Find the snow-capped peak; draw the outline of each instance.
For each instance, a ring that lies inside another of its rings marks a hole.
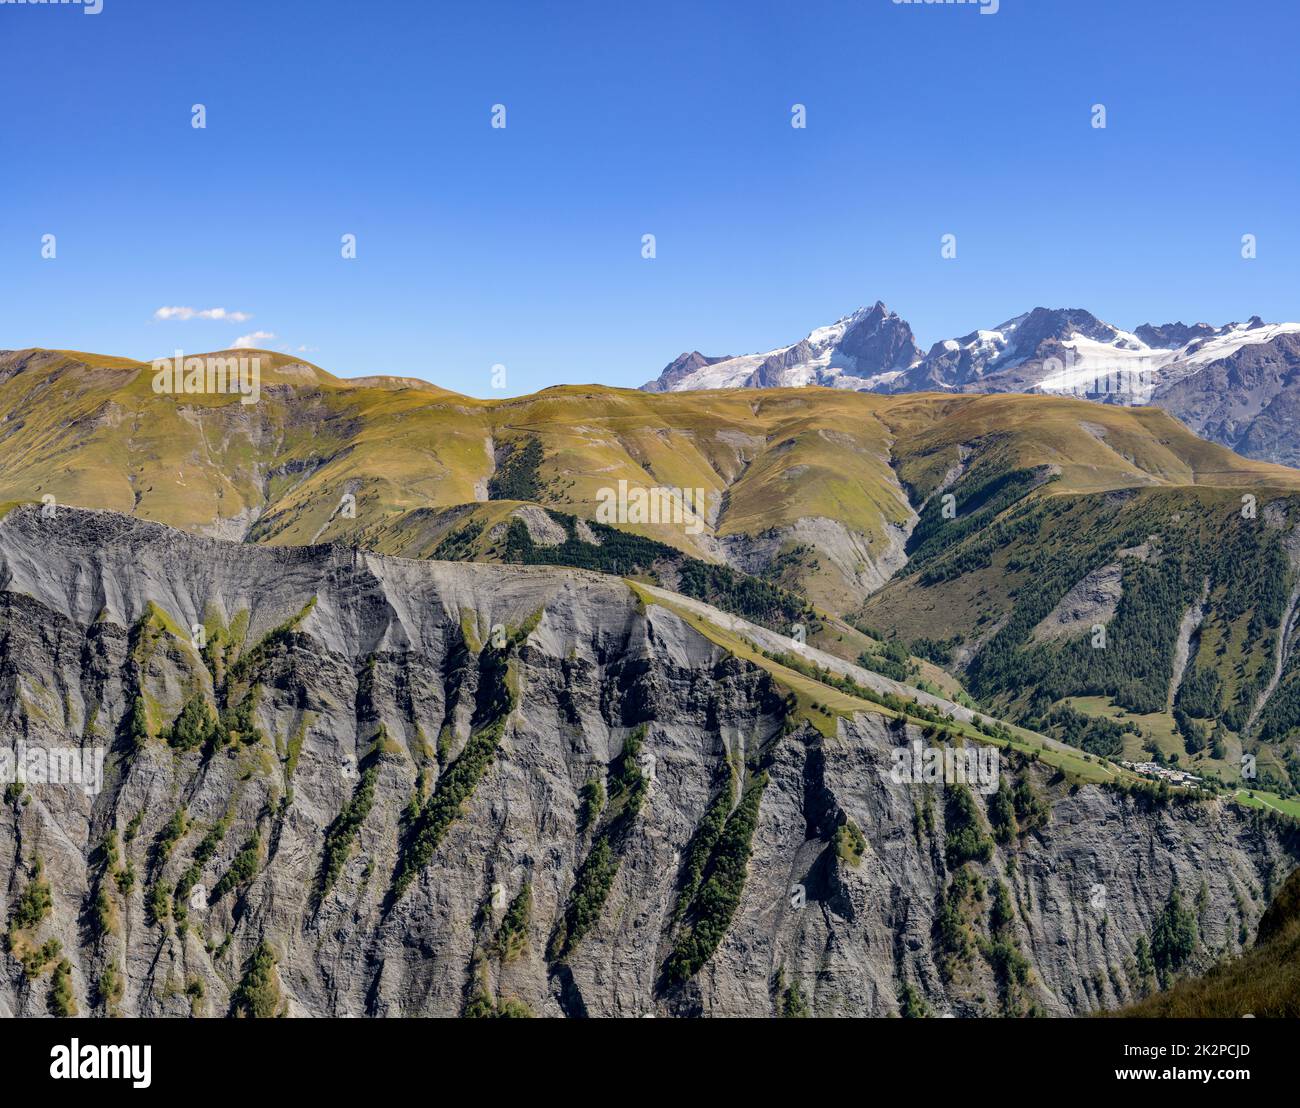
[[[1300,333],[1300,323],[1265,324],[1256,316],[1246,323],[1231,323],[1217,329],[1201,323],[1189,329],[1178,323],[1158,328],[1147,325],[1132,333],[1117,331],[1115,342],[1098,342],[1076,333],[1063,342],[1064,357],[1046,359],[1035,391],[1109,399],[1125,403],[1148,404],[1155,392],[1251,345],[1265,344],[1282,335]],[[1180,345],[1152,345],[1147,339],[1172,336],[1188,339]]]
[[[740,387],[796,387],[820,385],[854,389],[878,388],[897,378],[922,357],[907,323],[878,300],[873,306],[862,307],[826,326],[815,329],[797,343],[769,351],[719,359],[703,359],[683,373],[683,355],[670,364],[656,380],[643,387],[650,391],[678,391]]]
[[[1252,344],[1267,343],[1280,336],[1300,332],[1300,323],[1266,323],[1257,317],[1219,327],[1203,323],[1144,324],[1133,331],[1122,330],[1082,309],[1036,308],[993,327],[938,342],[923,356],[907,323],[879,301],[813,330],[791,346],[734,357],[710,358],[696,352],[681,355],[645,388],[653,392],[748,387],[796,387],[819,385],[862,391],[900,392],[932,390],[1042,392],[1080,396],[1125,403],[1148,403],[1154,392]]]

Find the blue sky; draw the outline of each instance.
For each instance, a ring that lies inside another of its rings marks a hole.
[[[992,17],[973,6],[898,5],[888,0],[837,2],[476,3],[103,0],[103,11],[0,3],[0,347],[51,346],[144,357],[221,348],[258,331],[337,374],[409,373],[473,395],[491,395],[491,366],[503,363],[512,395],[567,381],[638,386],[684,349],[736,354],[786,344],[862,304],[882,299],[911,322],[922,345],[996,323],[1037,305],[1084,307],[1123,327],[1156,320],[1300,319],[1296,41],[1300,18],[1290,1],[1139,3],[1128,0],[1006,0]],[[154,319],[163,305],[247,313],[244,322]],[[340,236],[357,235],[357,259],[340,258]],[[942,235],[957,235],[958,259],[940,258]],[[1258,259],[1240,258],[1245,233],[1258,236]],[[1107,129],[1090,126],[1095,102],[1108,107]],[[192,104],[206,105],[207,129],[191,127]],[[807,128],[789,126],[794,103],[806,105]],[[40,257],[44,234],[57,235],[57,258]],[[495,103],[506,105],[506,129],[489,126]],[[657,257],[641,258],[644,233],[656,235]]]

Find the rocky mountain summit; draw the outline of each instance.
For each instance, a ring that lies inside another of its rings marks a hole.
[[[410,561],[334,545],[279,548],[224,543],[107,512],[23,507],[0,520],[0,747],[107,749],[102,790],[34,782],[7,790],[0,818],[1,909],[7,930],[0,1015],[39,1015],[49,1010],[132,1015],[665,1015],[1081,1013],[1118,1005],[1141,992],[1154,927],[1172,911],[1194,915],[1203,955],[1236,950],[1297,858],[1291,832],[1225,800],[1191,801],[1079,782],[1043,761],[1008,754],[999,793],[897,779],[895,750],[952,737],[880,709],[826,716],[715,629],[736,624],[700,605],[687,611],[612,576],[569,569]]]
[[[644,388],[648,391],[820,386],[875,392],[1017,392],[1075,396],[1109,404],[1161,406],[1203,436],[1254,458],[1288,464],[1300,462],[1299,438],[1290,433],[1300,401],[1300,323],[1267,323],[1258,316],[1221,326],[1204,323],[1144,324],[1128,332],[1084,310],[1038,307],[995,326],[937,342],[923,354],[905,320],[878,302],[809,335],[796,344],[765,353],[712,359],[697,352],[679,357]]]
[[[815,330],[797,343],[770,352],[732,357],[708,357],[696,352],[680,355],[654,380],[643,386],[645,391],[658,392],[742,387],[751,388],[799,387],[821,385],[865,391],[883,391],[906,370],[921,360],[922,352],[916,345],[910,326],[880,301]]]

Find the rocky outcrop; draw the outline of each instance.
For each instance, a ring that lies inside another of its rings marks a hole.
[[[1146,561],[1151,555],[1151,543],[1119,551],[1116,560],[1089,574],[1072,587],[1049,614],[1032,631],[1031,642],[1038,644],[1067,640],[1091,632],[1098,625],[1108,625],[1114,617],[1123,594],[1124,559],[1129,558]],[[1183,666],[1178,668],[1179,678],[1187,661],[1184,656]]]
[[[1283,334],[1271,340],[1246,346],[1156,391],[1151,401],[1175,415],[1197,434],[1226,446],[1246,456],[1293,466],[1300,465],[1300,439],[1294,431],[1300,418],[1300,334]]]
[[[553,519],[542,507],[529,505],[517,509],[511,513],[511,518],[521,520],[528,532],[529,536],[534,543],[541,546],[559,546],[567,539],[567,533],[564,527]]]
[[[882,586],[907,563],[906,540],[915,519],[914,514],[905,528],[885,523],[883,536],[875,540],[831,518],[815,516],[801,518],[786,526],[770,529],[757,535],[738,533],[724,535],[711,545],[729,566],[754,575],[768,574],[779,567],[784,552],[807,550],[806,560],[815,561],[822,577],[807,573],[804,589],[814,601],[829,608],[836,607],[836,598],[845,595],[865,597]]]
[[[1123,592],[1123,566],[1116,561],[1089,574],[1067,593],[1048,616],[1035,627],[1030,641],[1037,644],[1069,639],[1091,631],[1095,626],[1108,624],[1114,616]]]
[[[621,580],[578,571],[407,561],[332,546],[277,548],[223,544],[109,513],[22,508],[0,519],[0,750],[70,746],[108,750],[101,791],[39,783],[7,792],[0,814],[0,913],[13,926],[33,884],[48,884],[51,908],[12,932],[0,979],[0,1015],[42,1015],[51,1005],[51,967],[20,959],[57,938],[80,1012],[178,1016],[255,1009],[298,1015],[449,1015],[523,1005],[537,1015],[768,1015],[790,1005],[793,989],[816,1014],[895,1015],[905,994],[937,1014],[1011,1010],[1078,1014],[1130,998],[1135,941],[1149,931],[1175,882],[1196,902],[1204,946],[1221,950],[1260,915],[1268,889],[1294,865],[1292,849],[1268,821],[1225,802],[1161,804],[1063,780],[1038,763],[1002,767],[1049,811],[1045,822],[965,865],[985,891],[957,908],[973,936],[990,934],[989,908],[998,882],[1006,883],[1015,914],[998,939],[1022,952],[1028,977],[1012,991],[978,943],[955,961],[940,940],[957,870],[944,858],[951,820],[945,787],[894,780],[894,750],[923,738],[917,728],[870,713],[822,730],[796,715],[763,669],[724,652],[668,606],[640,600]],[[699,857],[704,881],[724,870],[744,876],[716,947],[682,980],[663,971],[701,907],[680,909]],[[227,711],[218,733],[193,746],[176,718],[194,700]],[[595,907],[562,957],[552,941],[579,901]],[[754,822],[726,819],[728,833],[701,854],[710,811],[736,816],[747,803]],[[597,856],[608,856],[604,897],[590,895]],[[978,823],[986,823],[990,797],[973,794]],[[255,954],[270,978],[250,979]]]

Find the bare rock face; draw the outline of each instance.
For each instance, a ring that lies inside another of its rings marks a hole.
[[[1066,593],[1051,612],[1032,631],[1031,642],[1040,643],[1064,640],[1088,633],[1098,625],[1107,625],[1115,614],[1123,594],[1124,560],[1130,558],[1145,562],[1151,559],[1153,544],[1147,543],[1117,552],[1117,560],[1087,575]]]
[[[1268,342],[1249,345],[1205,366],[1200,372],[1178,379],[1155,393],[1152,402],[1174,414],[1199,435],[1229,447],[1246,456],[1294,466],[1300,463],[1300,441],[1295,433],[1300,407],[1300,335],[1284,333]]]
[[[886,525],[884,535],[876,540],[837,521],[823,516],[804,516],[785,526],[772,528],[757,535],[735,533],[724,535],[712,545],[726,563],[747,573],[759,575],[779,567],[783,551],[801,548],[809,552],[806,557],[828,572],[826,582],[810,577],[805,586],[814,602],[833,608],[842,595],[865,596],[880,588],[907,563],[906,539],[915,518],[909,507],[910,518],[906,527]]]
[[[510,517],[522,520],[532,541],[540,546],[559,546],[567,539],[567,533],[564,527],[558,523],[542,508],[530,505],[516,509]]]
[[[1031,639],[1034,644],[1066,639],[1086,633],[1097,624],[1108,624],[1114,616],[1123,593],[1123,566],[1116,561],[1089,574],[1075,585],[1062,599],[1048,616],[1035,627]]]
[[[796,717],[766,672],[723,651],[670,609],[642,601],[620,580],[576,571],[394,560],[334,546],[275,548],[225,544],[104,512],[17,510],[0,519],[0,752],[65,747],[106,751],[102,789],[35,782],[7,792],[0,813],[0,910],[10,938],[0,974],[0,1015],[40,1015],[55,1006],[41,949],[57,939],[82,1014],[451,1015],[527,1009],[537,1015],[768,1015],[804,1002],[813,1014],[895,1015],[905,995],[935,1014],[1034,1010],[1065,1015],[1113,1005],[1133,995],[1135,953],[1176,883],[1197,913],[1202,955],[1233,948],[1295,861],[1294,847],[1267,821],[1223,802],[1161,804],[1059,779],[1036,763],[1001,768],[1042,802],[1045,822],[957,868],[946,857],[952,790],[894,780],[894,750],[923,738],[915,728],[870,714],[822,731]],[[997,940],[1025,961],[1014,986],[987,942],[956,958],[942,940],[958,884],[969,891],[957,909],[972,937],[991,937],[990,907],[1001,882],[1014,909]],[[720,913],[695,891],[703,884],[731,907]],[[977,820],[986,823],[991,797],[973,792]],[[30,891],[48,886],[48,910]]]

